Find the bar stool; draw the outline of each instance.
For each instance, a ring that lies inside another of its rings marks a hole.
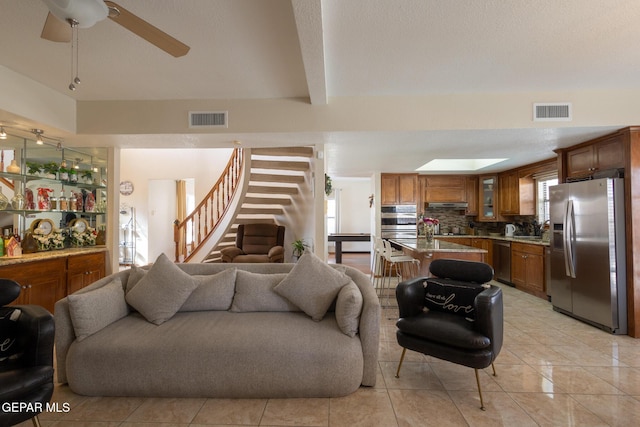
[[[379,296],[378,285],[382,277],[380,273],[381,268],[384,264],[384,252],[383,240],[379,237],[373,235],[373,240],[374,244],[372,262],[371,272],[370,279]]]
[[[393,249],[389,241],[383,240],[383,250],[384,264],[381,291],[384,292],[385,288],[385,282],[387,283],[386,290],[386,307],[389,307],[389,293],[391,289],[391,280],[392,272],[394,268],[399,282],[410,278],[417,277],[419,272],[419,261],[410,256],[399,254],[395,251]],[[389,271],[387,275],[387,267]]]

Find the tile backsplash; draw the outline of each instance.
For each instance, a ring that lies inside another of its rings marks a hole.
[[[445,234],[447,226],[450,233],[454,227],[460,228],[460,234],[468,234],[485,235],[491,232],[497,232],[504,233],[504,230],[506,222],[476,222],[474,217],[464,215],[464,211],[456,209],[440,208],[427,208],[424,212],[417,214],[426,217],[430,217],[438,219],[440,226],[440,232]],[[514,216],[512,223],[521,224],[529,224],[535,220],[535,216]]]

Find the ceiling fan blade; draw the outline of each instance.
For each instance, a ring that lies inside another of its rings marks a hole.
[[[105,3],[110,9],[115,8],[119,13],[109,14],[109,18],[127,29],[175,57],[180,57],[186,55],[190,49],[190,47],[176,39],[128,11],[121,6],[111,1],[105,1]]]
[[[62,21],[57,18],[51,13],[49,11],[41,34],[41,38],[52,41],[57,42],[70,42],[72,33],[71,26],[67,23]]]

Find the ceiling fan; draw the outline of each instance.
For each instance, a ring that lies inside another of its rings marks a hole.
[[[103,20],[107,17],[147,41],[175,57],[185,56],[191,48],[112,1],[94,0],[43,0],[50,11],[45,22],[41,35],[42,38],[56,42],[71,42],[72,28],[88,28]]]

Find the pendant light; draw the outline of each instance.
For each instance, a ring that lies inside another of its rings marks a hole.
[[[44,143],[42,135],[44,132],[43,130],[39,129],[32,129],[32,134],[33,132],[36,136],[36,144],[41,145],[45,144]]]
[[[0,126],[0,138],[1,140],[5,140],[7,139],[7,135],[5,131],[4,127]]]

